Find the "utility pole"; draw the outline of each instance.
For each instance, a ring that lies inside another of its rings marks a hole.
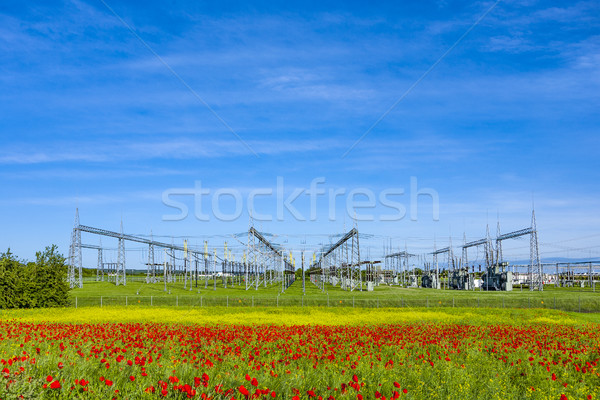
[[[225,277],[226,272],[228,259],[228,255],[227,242],[225,242],[224,251],[224,259],[222,265],[222,280],[224,288],[227,288],[226,275]]]
[[[209,263],[208,258],[208,248],[207,241],[204,241],[204,263],[205,269],[204,267],[205,288],[206,290],[208,283],[209,268],[208,263]]]
[[[188,256],[187,245],[187,240],[184,240],[184,289],[187,289],[188,273],[188,265],[187,260]],[[190,281],[190,285],[191,287],[191,283]]]
[[[304,259],[304,251],[302,251],[301,255],[302,259],[301,263],[302,267],[302,283],[303,295],[305,295],[305,276]]]
[[[163,266],[164,280],[163,278],[164,284],[164,290],[166,293],[167,289],[167,253],[165,248],[164,251],[164,257]]]
[[[285,254],[282,249],[281,254],[281,261],[282,279],[282,289],[281,293],[283,293],[285,290]]]
[[[213,249],[213,281],[214,289],[216,292],[216,262],[217,256],[216,249]]]

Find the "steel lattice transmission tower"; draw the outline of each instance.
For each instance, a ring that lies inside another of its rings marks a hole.
[[[102,242],[100,238],[99,242],[98,253],[98,262],[96,274],[96,281],[104,281],[104,266],[103,255]]]
[[[118,255],[117,268],[115,280],[115,283],[117,286],[121,284],[126,285],[126,277],[125,254],[125,240],[123,232],[123,224],[121,220],[120,231],[120,235],[118,239]]]
[[[157,283],[156,276],[156,267],[154,254],[154,250],[153,235],[152,230],[150,236],[150,241],[148,251],[148,261],[147,272],[146,283]]]
[[[527,270],[529,284],[529,288],[531,291],[536,290],[543,291],[543,266],[540,261],[539,252],[539,248],[535,215],[535,211],[532,210],[531,226],[517,231],[499,235],[496,240],[496,245],[498,252],[499,262],[502,262],[502,241],[516,238],[528,235],[530,236],[530,261]]]
[[[486,225],[486,243],[485,247],[486,265],[486,270],[489,268],[493,267],[494,263],[494,252],[492,240],[490,234],[489,225],[490,224]]]
[[[350,290],[352,291],[355,289],[360,288],[362,291],[362,281],[361,266],[360,255],[359,238],[359,234],[357,229],[355,226],[351,241],[351,249],[350,253],[348,262],[349,266],[348,275],[350,282],[351,286]]]
[[[78,209],[76,209],[76,213],[73,231],[72,230],[71,242],[69,252],[69,266],[67,280],[71,289],[77,287],[82,288],[83,284],[82,275],[82,256],[81,233],[80,226]]]
[[[498,264],[502,264],[503,260],[502,241],[497,241],[496,246],[497,246],[496,250],[497,254],[496,259]],[[501,236],[500,223],[499,219],[498,217],[497,227],[497,231],[496,236],[497,238]]]
[[[532,210],[531,230],[530,239],[530,261],[529,270],[530,290],[536,290],[543,291],[543,271],[539,256],[539,248],[535,215],[535,211]]]

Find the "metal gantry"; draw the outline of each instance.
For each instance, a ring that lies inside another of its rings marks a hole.
[[[359,239],[359,234],[357,229],[353,228],[335,243],[320,252],[320,256],[316,264],[320,266],[321,272],[319,279],[321,290],[325,290],[325,282],[335,286],[339,283],[342,289],[351,291],[358,290],[362,290],[363,283],[362,279],[361,270]]]
[[[156,248],[163,248],[166,255],[168,250],[171,262],[164,261],[163,266],[165,283],[175,281],[176,265],[176,251],[184,253],[183,262],[184,262],[183,277],[187,285],[188,280],[191,288],[191,270],[189,261],[190,257],[198,258],[206,255],[205,252],[194,249],[188,249],[186,243],[182,246],[164,243],[149,239],[123,233],[122,221],[120,227],[120,232],[116,232],[80,224],[78,209],[76,211],[75,222],[72,233],[69,253],[67,282],[71,288],[83,286],[82,261],[82,248],[98,250],[98,259],[97,280],[103,280],[106,272],[110,281],[114,280],[115,285],[126,285],[127,281],[126,266],[126,257],[125,242],[129,241],[149,245],[146,282],[151,283],[158,281],[154,253]],[[97,235],[101,237],[110,237],[118,240],[117,263],[103,263],[102,245],[96,246],[82,243],[81,236],[82,232]]]
[[[530,237],[530,262],[528,266],[528,282],[530,291],[536,290],[543,291],[543,267],[540,261],[539,252],[539,248],[535,215],[534,209],[532,212],[531,227],[500,235],[496,239],[496,245],[498,257],[497,262],[499,264],[503,262],[502,255],[502,241],[529,235]]]
[[[81,244],[81,248],[90,249],[94,249],[98,251],[98,257],[96,275],[96,281],[104,281],[104,270],[103,253],[103,249],[102,244],[100,239],[100,244],[98,245],[85,244]]]
[[[575,261],[567,262],[545,263],[544,266],[547,267],[546,271],[555,270],[554,277],[550,274],[546,274],[544,279],[546,283],[554,283],[555,287],[584,287],[586,283],[591,288],[595,288],[595,284],[600,278],[600,261],[591,261]]]
[[[489,226],[486,226],[486,237],[484,238],[469,242],[466,242],[466,236],[464,236],[464,243],[462,247],[462,255],[461,264],[468,269],[469,265],[468,256],[468,249],[470,248],[483,247],[485,256],[485,270],[486,270],[493,266],[494,252],[492,240],[489,233]],[[474,267],[473,265],[472,271],[473,275],[475,272]]]
[[[261,286],[266,287],[277,282],[281,282],[281,292],[285,291],[294,281],[295,273],[291,252],[288,260],[284,249],[278,247],[266,239],[264,235],[251,226],[248,232],[247,252],[244,263],[239,265],[244,268],[245,284],[246,290],[253,288],[257,291]]]
[[[433,257],[432,268],[435,268],[435,277],[431,276],[432,272],[430,268],[429,277],[431,280],[431,287],[439,289],[441,288],[441,283],[439,269],[438,256],[442,254],[447,254],[447,267],[450,271],[450,266],[454,264],[454,260],[451,237],[448,245],[450,246],[436,250],[434,245],[434,250],[431,254]],[[454,270],[453,266],[451,270]]]
[[[407,284],[407,275],[409,267],[409,259],[412,257],[416,257],[416,255],[410,253],[406,250],[398,252],[384,255],[385,264],[385,268],[393,271],[394,275],[392,282],[392,284],[400,284],[404,286]]]

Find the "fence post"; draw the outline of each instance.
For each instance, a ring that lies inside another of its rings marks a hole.
[[[279,294],[278,296],[277,294],[276,303],[276,307],[278,307]]]
[[[153,296],[149,296],[151,297],[151,306],[153,306]]]
[[[102,309],[103,303],[103,296],[100,296],[100,306]]]
[[[77,309],[78,308],[78,304],[77,295],[75,298],[75,308]]]
[[[176,307],[178,307],[178,294],[176,297]]]
[[[125,296],[125,305],[127,308],[128,304],[128,296]]]

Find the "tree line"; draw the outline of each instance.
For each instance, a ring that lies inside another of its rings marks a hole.
[[[11,253],[10,249],[5,253],[0,253],[0,309],[15,308],[59,307],[68,305],[68,296],[69,286],[67,282],[68,268],[65,257],[58,253],[57,245],[48,246],[44,251],[37,252],[35,262],[26,262],[18,259]]]

